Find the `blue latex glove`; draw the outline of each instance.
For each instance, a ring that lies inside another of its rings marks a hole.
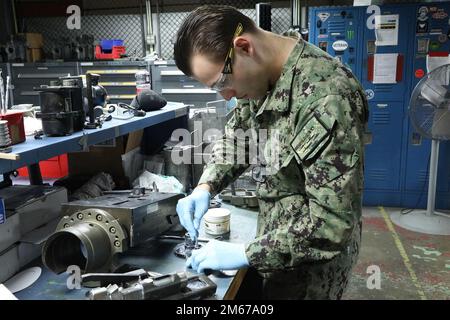
[[[237,269],[248,266],[249,264],[245,251],[245,245],[214,240],[211,240],[199,250],[193,250],[192,254],[186,262],[186,267],[190,266],[199,273],[203,272],[205,269],[220,270],[230,270]]]
[[[203,216],[209,208],[210,200],[211,196],[209,192],[205,190],[201,189],[194,189],[191,195],[179,200],[177,204],[176,210],[180,220],[181,225],[185,228],[190,235],[194,241],[198,236],[198,230],[200,225],[200,221]]]
[[[236,97],[231,98],[230,100],[226,101],[226,106],[227,112],[231,111],[237,104],[237,100]]]

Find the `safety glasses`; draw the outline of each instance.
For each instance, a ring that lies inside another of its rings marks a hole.
[[[232,61],[234,57],[234,47],[233,43],[235,38],[241,35],[243,31],[243,25],[240,23],[238,23],[232,39],[230,48],[229,49],[225,60],[225,64],[220,77],[210,88],[210,89],[218,91],[222,91],[226,88],[230,87],[231,83],[232,65]]]

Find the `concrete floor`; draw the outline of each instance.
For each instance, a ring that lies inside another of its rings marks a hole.
[[[450,299],[450,236],[436,236],[418,233],[406,230],[395,225],[390,230],[389,223],[383,215],[383,211],[387,213],[386,217],[399,209],[387,208],[365,208],[363,212],[363,224],[362,241],[359,259],[351,278],[343,299],[446,299]],[[376,271],[379,267],[379,290],[377,286]]]

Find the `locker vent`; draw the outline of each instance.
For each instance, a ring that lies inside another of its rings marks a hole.
[[[378,112],[374,112],[372,115],[373,123],[376,124],[389,124],[390,122],[390,112],[384,112],[380,111]]]

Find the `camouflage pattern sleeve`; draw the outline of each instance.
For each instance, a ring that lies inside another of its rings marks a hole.
[[[353,112],[357,106],[350,96],[332,94],[318,99],[307,107],[310,112],[300,109],[297,118],[294,138],[291,143],[291,150],[294,154],[294,159],[302,169],[305,181],[305,193],[288,196],[267,204],[271,208],[261,208],[270,213],[264,218],[273,221],[256,239],[247,245],[246,253],[251,265],[264,272],[293,268],[307,262],[324,261],[335,257],[347,247],[359,222],[361,213],[361,198],[363,183],[363,150],[362,135],[363,121]]]
[[[253,101],[245,100],[238,100],[238,103],[233,110],[233,114],[231,118],[225,126],[225,133],[222,138],[214,142],[210,159],[203,172],[198,184],[208,183],[212,189],[212,198],[219,193],[242,174],[249,166],[248,151],[247,145],[249,140],[239,138],[235,133],[237,129],[243,132],[250,128],[251,117],[254,117],[251,110]]]

